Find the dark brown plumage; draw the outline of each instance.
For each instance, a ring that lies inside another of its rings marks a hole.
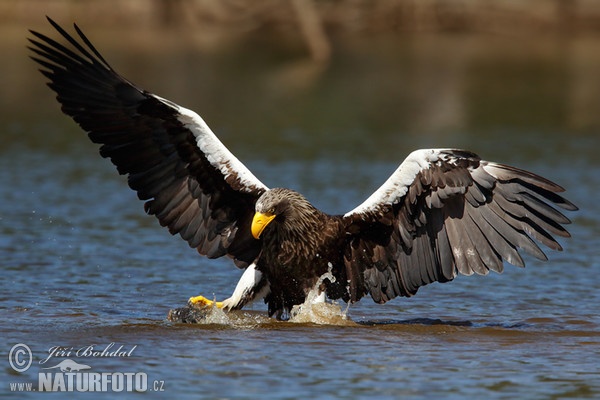
[[[328,282],[327,293],[330,298],[343,298],[348,301],[346,285],[345,269],[343,259],[346,240],[341,216],[330,216],[313,207],[301,194],[288,189],[276,188],[268,191],[259,198],[256,207],[256,212],[274,214],[275,218],[265,229],[261,236],[263,242],[261,255],[256,263],[257,269],[269,277],[271,290],[265,299],[269,306],[269,314],[288,312],[293,306],[304,302],[308,289],[313,288],[319,277],[331,269],[337,279],[334,283]]]
[[[368,294],[379,304],[398,296],[413,296],[421,286],[434,282],[449,282],[458,274],[487,274],[490,269],[501,273],[504,261],[523,267],[520,249],[544,261],[546,257],[536,242],[556,250],[562,249],[553,236],[569,237],[562,225],[571,222],[554,207],[572,210],[578,209],[558,194],[563,191],[561,187],[537,175],[512,167],[482,160],[471,152],[449,149],[418,150],[412,153],[380,188],[362,204],[344,215],[330,216],[316,209],[300,194],[288,189],[269,189],[226,149],[200,117],[191,111],[138,88],[115,72],[76,26],[79,42],[50,20],[55,29],[70,43],[71,49],[35,31],[31,40],[34,60],[39,63],[65,113],[70,116],[86,131],[93,142],[101,144],[100,155],[111,159],[119,173],[127,175],[129,185],[145,203],[145,209],[173,234],[178,234],[200,253],[211,258],[227,255],[245,271],[231,297],[216,304],[225,309],[238,309],[255,299],[264,297],[271,315],[283,318],[293,306],[304,302],[308,292],[325,272],[331,271],[336,281],[325,281],[321,288],[330,298],[354,302]],[[200,297],[191,301],[212,303]]]

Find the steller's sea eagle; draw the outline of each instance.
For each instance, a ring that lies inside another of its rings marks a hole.
[[[421,286],[434,282],[449,282],[458,275],[487,274],[490,270],[502,272],[504,260],[516,266],[524,266],[519,249],[540,259],[548,260],[535,241],[555,250],[562,250],[553,236],[570,237],[563,225],[571,222],[553,206],[576,211],[576,206],[559,195],[564,189],[551,181],[521,169],[484,160],[469,151],[452,149],[426,149],[412,152],[382,186],[359,206],[343,215],[328,215],[318,210],[299,193],[285,188],[270,189],[254,176],[217,138],[198,114],[139,88],[115,72],[76,25],[77,40],[48,17],[51,24],[70,45],[66,46],[42,34],[32,31],[32,58],[42,66],[41,72],[50,80],[49,87],[56,92],[64,113],[72,117],[100,147],[100,156],[110,158],[120,174],[127,175],[129,185],[145,203],[146,212],[156,217],[173,234],[178,234],[201,254],[211,258],[229,256],[238,267],[245,270],[231,297],[215,305],[226,310],[240,309],[253,300],[264,298],[270,316],[284,319],[293,306],[304,302],[309,291],[323,274],[330,271],[335,278],[319,287],[323,296],[355,303],[368,293],[376,303],[384,303],[398,296],[413,296]],[[214,305],[211,300],[198,296],[190,299],[190,303]]]

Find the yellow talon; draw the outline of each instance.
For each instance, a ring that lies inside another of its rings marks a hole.
[[[206,297],[199,295],[201,296],[191,297],[188,301],[189,303],[195,306],[208,307],[216,306],[218,308],[223,308],[223,302],[219,302],[207,299]]]

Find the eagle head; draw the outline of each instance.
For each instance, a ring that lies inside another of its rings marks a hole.
[[[299,193],[289,189],[279,188],[275,188],[266,191],[258,199],[255,206],[255,213],[251,227],[251,231],[254,238],[258,239],[268,225],[274,222],[277,226],[279,230],[283,230],[289,232],[300,232],[312,225],[311,222],[316,213],[318,213],[317,209],[309,203],[307,199]]]

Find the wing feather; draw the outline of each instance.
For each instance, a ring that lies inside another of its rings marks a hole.
[[[129,185],[145,203],[146,212],[157,217],[161,225],[166,226],[172,234],[178,234],[202,254],[212,257],[227,255],[233,258],[238,266],[247,266],[258,255],[260,242],[251,239],[249,227],[256,200],[267,188],[219,141],[199,115],[172,102],[140,89],[115,72],[76,25],[77,38],[72,36],[48,17],[50,23],[70,47],[32,30],[31,47],[32,57],[42,68],[40,72],[50,80],[49,87],[56,92],[64,113],[70,116],[85,130],[92,141],[101,145],[100,154],[114,162],[119,173],[127,175]]]
[[[457,275],[486,274],[490,271],[503,272],[503,260],[517,266],[525,266],[519,249],[542,260],[548,259],[535,241],[555,250],[561,250],[559,243],[551,236],[570,237],[564,226],[571,221],[553,206],[576,211],[576,206],[558,194],[564,191],[562,187],[533,173],[509,166],[481,160],[476,154],[464,150],[434,149],[416,151],[410,154],[386,182],[364,202],[344,216],[352,246],[363,253],[353,252],[354,257],[346,259],[346,269],[353,271],[355,277],[361,270],[365,277],[364,288],[354,286],[357,293],[350,293],[350,298],[355,299],[368,292],[378,302],[384,302],[396,296],[412,296],[421,286],[434,282],[448,282]],[[393,211],[392,230],[386,240],[374,233],[384,232],[388,222],[390,206]],[[400,280],[396,285],[388,281],[394,277]],[[371,248],[379,248],[379,252],[370,252]]]

